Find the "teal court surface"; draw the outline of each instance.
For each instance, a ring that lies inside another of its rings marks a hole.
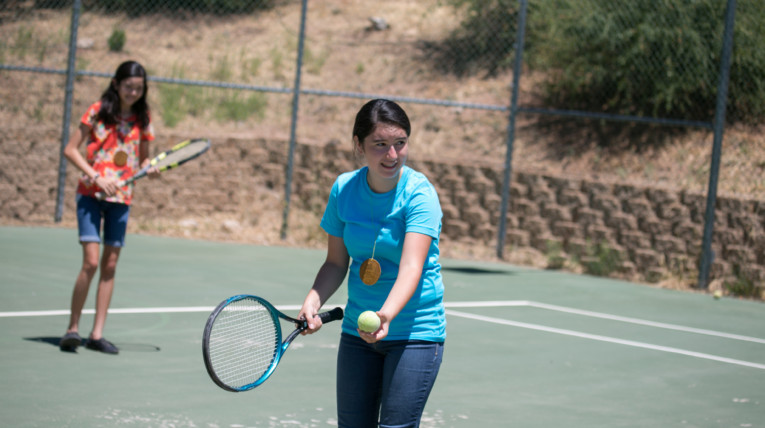
[[[59,351],[58,340],[66,328],[71,290],[82,258],[74,229],[0,227],[0,367],[2,415],[0,427],[336,427],[334,388],[335,358],[340,325],[328,324],[317,334],[296,338],[271,379],[255,390],[239,393],[224,392],[209,379],[201,356],[202,331],[211,310],[228,296],[242,293],[260,295],[294,316],[324,257],[323,251],[130,235],[122,253],[105,336],[121,349],[115,357],[80,348],[76,353]],[[422,427],[765,427],[765,307],[764,303],[725,298],[717,300],[706,294],[666,290],[614,280],[500,264],[444,259],[448,330],[443,365],[423,418]],[[80,328],[85,337],[92,325],[96,285],[94,281]],[[344,287],[325,307],[344,305]]]

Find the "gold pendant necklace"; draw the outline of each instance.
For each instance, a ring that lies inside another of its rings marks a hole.
[[[126,165],[128,159],[128,155],[126,151],[125,151],[121,149],[115,153],[113,160],[114,164],[119,167]]]
[[[377,233],[375,236],[371,257],[364,261],[361,266],[359,271],[360,277],[363,283],[369,286],[374,285],[379,279],[381,275],[381,267],[378,261],[374,258],[376,247],[377,239],[382,229],[383,224],[381,223]],[[369,204],[372,212],[371,218],[374,220],[374,215],[373,204]],[[393,198],[395,201],[395,195],[396,187],[393,188]]]
[[[383,225],[381,224],[375,236],[371,257],[363,262],[360,268],[360,277],[363,283],[369,286],[374,285],[379,279],[381,275],[381,267],[378,261],[374,259],[377,240]],[[372,210],[372,218],[374,221],[374,213]],[[373,207],[371,203],[369,207]]]
[[[380,265],[378,261],[374,259],[374,254],[376,245],[376,241],[373,247],[372,256],[363,262],[360,268],[360,276],[363,283],[370,286],[375,284],[379,279],[381,275],[381,269]]]

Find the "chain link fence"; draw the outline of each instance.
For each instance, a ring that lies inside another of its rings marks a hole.
[[[761,124],[765,113],[765,51],[760,46],[765,34],[765,13],[759,0],[643,0],[623,2],[600,0],[452,0],[375,2],[339,0],[308,1],[286,0],[82,0],[0,0],[0,67],[3,122],[11,126],[57,127],[63,123],[62,142],[73,120],[100,95],[117,65],[128,58],[142,62],[151,75],[149,98],[158,131],[257,135],[290,140],[290,158],[294,142],[348,142],[353,116],[361,98],[384,97],[404,102],[418,125],[412,136],[422,156],[506,158],[503,210],[507,210],[510,170],[518,120],[528,116],[592,120],[595,127],[607,122],[641,123],[722,131],[723,121]],[[735,47],[725,49],[726,9],[736,6]],[[732,54],[726,111],[719,108],[721,84],[728,81],[724,55]],[[289,208],[290,174],[287,170],[284,232]],[[35,78],[20,87],[18,73],[34,73]],[[66,86],[67,69],[73,68],[71,88]],[[501,255],[504,232],[500,224],[498,251]]]

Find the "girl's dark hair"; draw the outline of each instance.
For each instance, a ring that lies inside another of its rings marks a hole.
[[[144,88],[143,95],[132,105],[131,110],[137,117],[142,128],[149,124],[149,108],[146,101],[148,89],[145,69],[142,65],[134,61],[125,61],[117,69],[109,86],[103,93],[101,97],[101,106],[97,116],[98,119],[106,124],[117,124],[117,117],[120,112],[120,99],[117,87],[123,80],[133,77],[142,77]]]
[[[366,103],[357,113],[353,129],[353,136],[358,138],[360,143],[373,132],[378,123],[385,123],[401,127],[409,137],[411,131],[411,127],[409,119],[405,111],[395,102],[385,99],[375,99]]]

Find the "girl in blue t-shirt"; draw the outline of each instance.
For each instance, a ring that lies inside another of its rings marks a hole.
[[[337,361],[337,386],[338,426],[354,428],[398,426],[417,426],[441,364],[446,324],[443,301],[444,290],[439,260],[439,241],[442,214],[436,190],[424,175],[405,166],[411,129],[407,114],[397,103],[377,98],[365,104],[357,114],[353,130],[354,151],[363,156],[368,166],[339,176],[333,185],[321,224],[328,235],[327,255],[304,302],[299,316],[308,321],[307,335],[316,331],[323,325],[316,315],[321,307],[342,284],[348,272],[348,295]],[[359,330],[357,326],[358,315],[368,310],[376,312],[381,321],[379,329],[370,333]]]

